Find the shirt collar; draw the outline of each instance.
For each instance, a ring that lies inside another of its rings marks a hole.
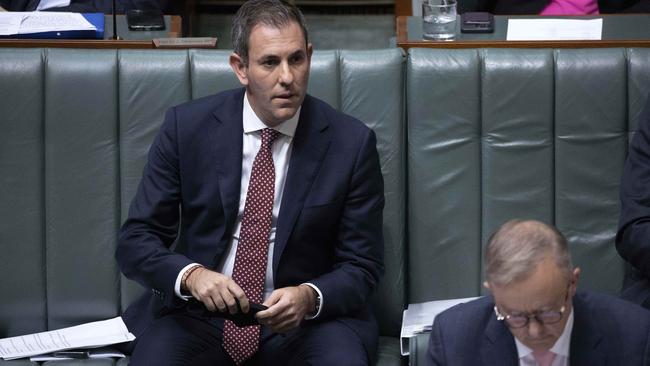
[[[248,94],[246,91],[243,102],[243,129],[246,134],[268,128],[268,126],[261,121],[252,108],[248,99]],[[294,116],[274,127],[273,128],[282,134],[290,137],[294,136],[297,126],[301,110],[301,106],[300,106]]]
[[[553,346],[550,351],[558,355],[568,358],[569,356],[571,335],[574,321],[573,307],[569,314],[567,322],[561,335]],[[517,349],[519,359],[526,357],[532,353],[532,349],[531,349],[522,343],[514,336]]]

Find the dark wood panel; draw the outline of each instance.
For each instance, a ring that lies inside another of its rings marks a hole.
[[[395,16],[409,16],[413,15],[412,2],[412,0],[395,0]]]

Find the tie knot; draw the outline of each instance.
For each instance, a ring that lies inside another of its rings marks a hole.
[[[262,146],[269,148],[270,148],[275,140],[279,135],[280,133],[277,131],[273,129],[269,128],[266,128],[262,130]]]

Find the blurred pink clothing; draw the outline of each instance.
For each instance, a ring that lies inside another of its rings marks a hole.
[[[599,9],[597,0],[552,0],[549,4],[539,15],[590,15],[599,14]]]

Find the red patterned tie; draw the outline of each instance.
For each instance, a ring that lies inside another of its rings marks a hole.
[[[244,291],[250,302],[262,303],[265,276],[267,264],[268,249],[274,199],[275,173],[271,150],[273,142],[278,137],[279,132],[266,127],[262,132],[262,143],[253,163],[244,209],[232,278]],[[259,345],[260,326],[237,327],[230,321],[225,321],[223,335],[223,347],[238,366],[251,357],[257,352]]]

